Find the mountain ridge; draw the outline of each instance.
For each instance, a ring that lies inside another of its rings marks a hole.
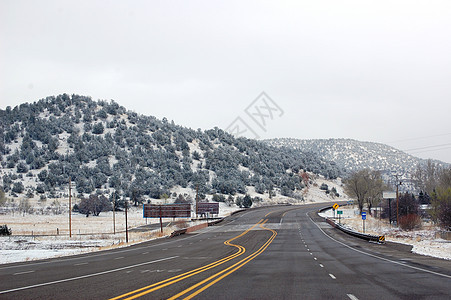
[[[344,138],[316,139],[275,138],[264,140],[267,144],[277,147],[286,147],[305,152],[310,152],[318,156],[322,159],[335,162],[342,172],[348,174],[366,168],[380,171],[386,174],[392,172],[398,174],[405,174],[407,178],[411,178],[418,165],[426,164],[428,160],[416,157],[393,147],[382,143],[365,141],[359,141],[354,139]],[[436,164],[442,166],[448,166],[449,164],[436,160],[431,160]]]

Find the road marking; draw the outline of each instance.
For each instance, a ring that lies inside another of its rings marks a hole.
[[[150,254],[149,253],[149,252],[143,252],[142,255]]]
[[[79,266],[86,265],[89,263],[86,262],[82,263],[74,264],[74,266]]]
[[[320,264],[318,265],[322,268],[324,268],[324,265]]]
[[[115,269],[105,271],[96,273],[89,274],[81,276],[75,277],[59,280],[48,282],[33,285],[16,288],[7,290],[0,291],[0,294],[4,294],[6,293],[29,289],[37,287],[47,286],[50,285],[66,282],[82,279],[87,278],[98,276],[115,272],[129,269],[145,265],[151,264],[168,260],[180,257],[178,256],[173,256],[143,263],[133,265]]]
[[[359,300],[357,297],[352,294],[347,294],[348,297],[352,300]]]
[[[114,260],[124,259],[126,257],[117,257],[113,259],[116,259]]]
[[[412,266],[395,261],[365,252],[354,248],[333,238],[324,232],[319,225],[314,222],[312,218],[308,215],[308,211],[306,214],[310,219],[313,224],[318,227],[319,230],[326,236],[332,240],[352,250],[368,256],[388,262],[406,267],[417,270],[440,276],[447,278],[451,278],[451,276],[449,275],[444,274],[424,269],[418,267]]]
[[[329,276],[333,279],[335,280],[336,278],[334,275],[329,273]]]
[[[172,270],[168,270],[168,274],[169,273],[179,272],[183,270],[181,269],[174,269]]]
[[[204,286],[191,294],[184,298],[188,300],[191,299],[218,282],[231,274],[245,265],[265,251],[268,246],[270,245],[277,235],[277,232],[271,229],[267,228],[263,226],[268,220],[267,219],[259,225],[263,229],[271,231],[273,233],[271,237],[255,252],[231,266],[217,273],[202,281],[201,281],[187,289],[179,293],[168,299],[169,300],[173,300],[178,298],[200,286],[204,285]],[[205,284],[213,278],[214,280],[207,284]],[[222,275],[220,277],[217,276]]]
[[[265,221],[262,219],[257,223],[240,234],[224,242],[224,244],[238,248],[237,252],[220,260],[211,263],[202,267],[197,268],[192,270],[167,279],[132,291],[110,299],[110,300],[117,299],[134,299],[150,293],[157,290],[198,274],[218,266],[235,258],[245,253],[246,249],[242,246],[230,243],[233,241],[243,236],[260,224]]]
[[[31,270],[29,271],[27,271],[15,273],[13,274],[14,276],[16,275],[20,275],[32,273],[36,272],[32,270]]]
[[[315,258],[314,256],[314,260],[317,260],[316,256]]]
[[[306,212],[305,214],[320,231],[326,236],[335,242],[339,243],[341,245],[345,246],[345,247],[365,255],[369,256],[385,261],[398,265],[416,270],[421,271],[432,274],[448,278],[451,278],[451,276],[449,275],[444,274],[424,269],[421,268],[408,265],[386,258],[382,257],[369,253],[359,250],[355,249],[348,245],[339,241],[338,241],[323,231],[320,226],[313,221],[313,219],[307,214],[310,212]]]

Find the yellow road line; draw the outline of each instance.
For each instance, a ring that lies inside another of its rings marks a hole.
[[[121,295],[110,299],[110,300],[125,299],[135,299],[142,296],[162,288],[173,284],[180,281],[198,274],[213,268],[231,260],[243,254],[246,250],[243,246],[239,245],[232,244],[231,242],[236,239],[240,238],[246,234],[258,225],[262,223],[263,219],[239,235],[235,237],[224,242],[224,244],[238,248],[238,252],[217,261],[211,263],[207,265],[187,272],[150,285],[127,293]]]
[[[221,280],[228,276],[232,273],[239,269],[262,253],[270,245],[277,235],[277,232],[271,229],[269,229],[263,226],[268,220],[267,219],[259,225],[263,229],[271,231],[273,233],[271,237],[255,252],[247,257],[243,259],[231,266],[217,273],[181,292],[168,299],[169,300],[174,300],[199,287],[210,281],[212,281],[183,299],[191,299],[210,287]]]

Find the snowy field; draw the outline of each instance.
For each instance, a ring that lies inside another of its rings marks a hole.
[[[367,214],[367,218],[365,221],[365,233],[376,235],[385,235],[387,241],[388,241],[411,245],[413,246],[412,252],[423,255],[431,256],[444,259],[451,260],[451,242],[437,237],[439,229],[428,223],[423,223],[422,230],[405,231],[389,225],[387,220],[381,220],[378,218],[374,218]],[[359,213],[358,207],[341,207],[338,209],[343,211],[340,222],[344,225],[358,232],[363,232],[363,221]],[[320,214],[322,216],[332,218],[334,217],[332,210],[328,210]],[[336,220],[338,223],[338,215],[335,215]]]
[[[178,229],[199,224],[199,222],[191,222],[186,219],[163,218],[164,223],[169,223],[161,233],[158,225],[155,230],[144,232],[136,232],[130,229],[145,225],[159,224],[159,219],[144,219],[142,208],[131,207],[128,211],[127,218],[129,243],[126,245],[125,220],[125,212],[116,212],[114,217],[115,229],[113,225],[113,212],[103,212],[97,217],[87,217],[83,214],[71,213],[72,237],[69,237],[69,213],[56,215],[14,214],[0,215],[0,224],[7,224],[13,231],[13,236],[0,236],[0,246],[1,264],[72,255],[124,246],[167,236]],[[226,216],[239,207],[229,207],[220,202],[220,216]]]

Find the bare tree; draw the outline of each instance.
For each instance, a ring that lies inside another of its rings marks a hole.
[[[378,205],[382,197],[383,190],[385,189],[385,185],[382,179],[381,173],[378,171],[370,171],[367,178],[365,179],[367,180],[368,192],[366,199],[367,204],[370,215],[371,213],[371,208]]]
[[[413,175],[418,187],[423,191],[429,193],[427,194],[432,194],[439,182],[439,178],[442,171],[439,166],[438,166],[433,162],[429,159],[425,165],[418,164],[416,170]]]
[[[451,187],[451,168],[447,168],[449,169],[442,169],[439,174],[439,185],[443,187]]]
[[[368,193],[368,182],[365,178],[369,176],[369,169],[365,169],[360,171],[353,173],[349,178],[344,181],[345,185],[344,189],[346,194],[350,197],[356,198],[360,213],[362,212],[364,203]]]
[[[451,167],[446,169],[442,169],[439,173],[438,182],[437,186],[432,194],[432,208],[431,213],[433,218],[440,226],[446,230],[451,230]]]
[[[371,214],[371,208],[379,202],[384,188],[384,184],[381,175],[379,171],[372,171],[368,169],[364,169],[359,171],[352,174],[349,178],[344,181],[345,185],[345,191],[347,195],[351,197],[356,198],[360,212],[361,214],[364,205],[366,201],[366,203]]]

